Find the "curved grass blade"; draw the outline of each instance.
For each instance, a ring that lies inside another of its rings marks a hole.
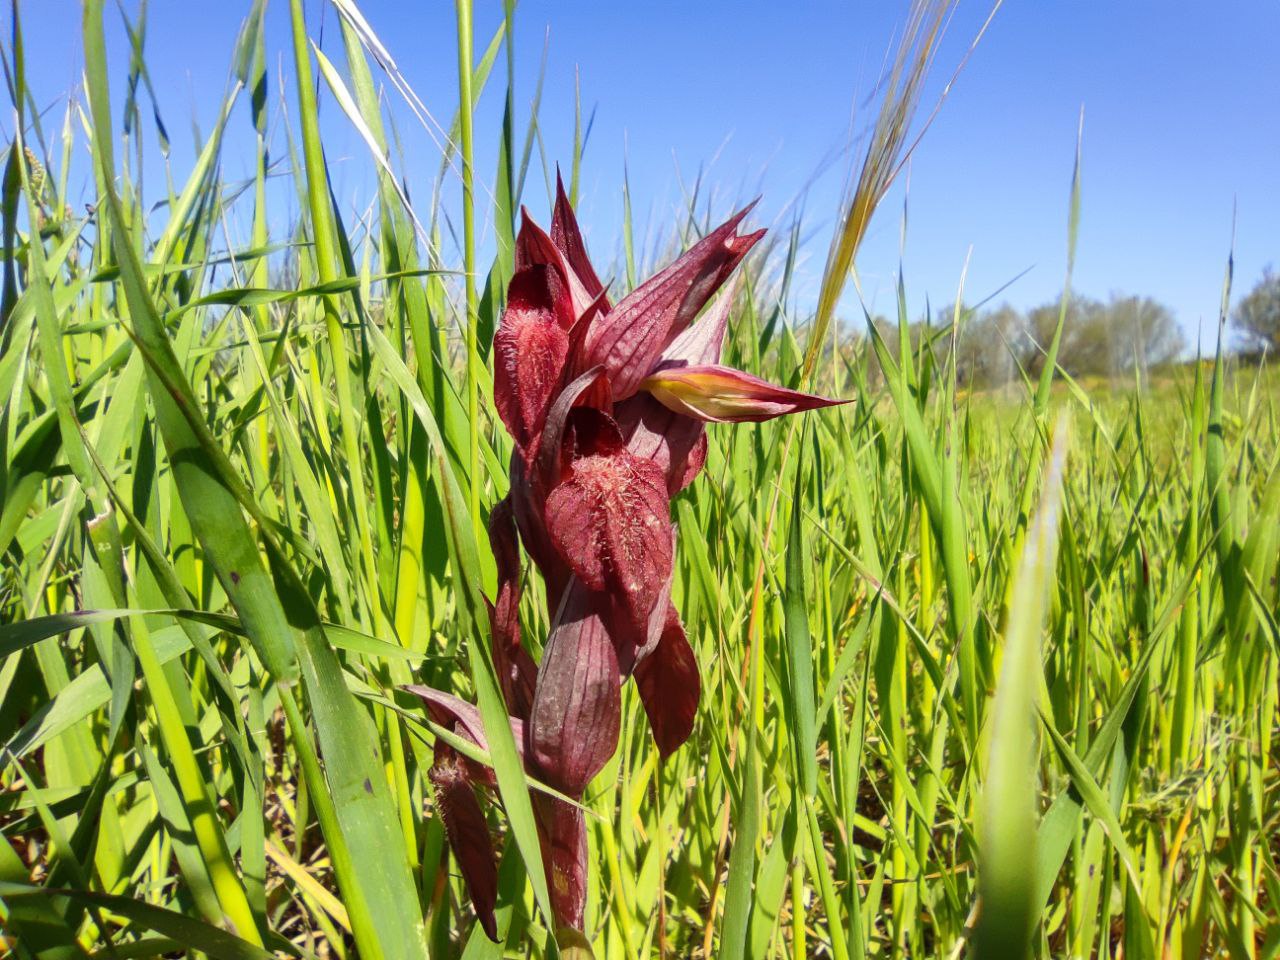
[[[1034,853],[1036,830],[1037,767],[1032,733],[1035,719],[1034,698],[1042,683],[1041,637],[1055,580],[1062,479],[1068,433],[1066,420],[1059,420],[1037,518],[1024,547],[1007,628],[1003,665],[992,712],[990,757],[982,792],[979,881],[981,912],[975,933],[974,954],[978,959],[1029,957],[1034,919]]]
[[[127,897],[83,890],[34,887],[5,882],[0,884],[0,898],[8,900],[61,896],[83,904],[108,910],[146,929],[163,935],[182,945],[187,951],[197,951],[217,960],[272,960],[274,955],[261,947],[218,928],[180,913]]]

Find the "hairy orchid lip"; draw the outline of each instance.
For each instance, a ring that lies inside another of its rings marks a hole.
[[[476,795],[473,782],[463,758],[455,751],[438,741],[429,777],[433,787],[438,812],[443,822],[447,839],[461,870],[482,928],[491,941],[499,942],[495,913],[498,881],[497,863],[487,822]]]
[[[642,382],[641,387],[674,412],[708,422],[758,422],[793,413],[846,403],[850,401],[808,394],[775,385],[742,371],[715,364],[670,367],[653,372]]]
[[[532,265],[520,269],[511,281],[508,305],[494,339],[494,401],[501,419],[524,455],[529,456],[543,430],[548,410],[562,376],[569,353],[569,335],[566,331],[572,319],[567,293],[554,270],[544,265]]]
[[[673,566],[666,474],[655,462],[627,453],[618,437],[615,446],[591,450],[573,462],[568,477],[550,493],[546,506],[546,522],[553,542],[576,575],[593,590],[610,592],[621,601],[634,625],[646,624]]]

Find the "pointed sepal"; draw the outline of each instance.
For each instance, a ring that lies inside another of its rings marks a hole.
[[[643,388],[673,412],[707,422],[759,422],[794,413],[841,404],[849,401],[808,394],[775,385],[745,372],[717,364],[666,367],[652,374],[644,381]]]

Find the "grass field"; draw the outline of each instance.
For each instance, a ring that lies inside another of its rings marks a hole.
[[[1056,339],[1041,375],[988,394],[957,388],[951,344],[964,315],[938,317],[919,343],[869,337],[849,281],[861,236],[920,126],[912,118],[947,4],[918,5],[894,61],[833,242],[816,313],[788,295],[800,230],[766,238],[739,267],[724,362],[777,382],[856,402],[767,423],[711,426],[704,474],[671,502],[679,533],[672,590],[701,672],[702,695],[691,740],[661,760],[634,683],[622,686],[620,744],[584,794],[590,863],[583,941],[555,943],[525,773],[507,729],[482,606],[497,584],[484,523],[508,487],[512,443],[495,414],[490,345],[510,275],[520,203],[545,220],[551,207],[522,130],[500,131],[498,176],[478,190],[470,102],[502,75],[502,38],[473,38],[469,0],[457,2],[462,105],[451,127],[457,149],[422,164],[464,184],[455,209],[405,196],[391,123],[407,115],[373,37],[351,0],[336,1],[346,61],[331,62],[311,46],[300,0],[292,0],[296,86],[277,104],[257,4],[237,50],[223,123],[254,121],[260,136],[254,180],[222,178],[220,124],[162,205],[143,207],[136,184],[145,108],[107,100],[108,78],[143,66],[104,60],[102,0],[85,0],[86,89],[62,113],[36,113],[16,31],[4,60],[22,139],[8,146],[0,205],[6,248],[0,318],[0,856],[0,928],[14,957],[671,957],[1280,957],[1280,683],[1280,380],[1222,355],[1133,382],[1077,384],[1055,368]],[[477,925],[436,808],[428,772],[439,737],[497,773],[487,812],[499,849],[497,945]],[[356,125],[377,187],[369,212],[343,209],[328,191],[316,96]],[[624,187],[627,218],[617,286],[632,287],[730,213],[693,196],[657,262],[638,262]],[[478,700],[490,739],[487,753],[432,720],[410,682]],[[551,628],[538,579],[527,575],[520,621],[536,660]],[[1081,207],[1079,167],[1064,204],[1064,258],[1071,259]],[[267,174],[296,187],[298,222],[268,207]],[[268,117],[287,107],[288,150],[267,156]],[[95,186],[91,209],[71,209],[80,176]],[[477,260],[482,227],[498,241],[493,262]],[[563,158],[572,196],[581,158]]]

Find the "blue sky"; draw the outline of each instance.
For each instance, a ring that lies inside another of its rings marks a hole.
[[[1245,292],[1268,263],[1280,263],[1280,68],[1273,41],[1280,35],[1280,6],[1269,0],[1229,0],[1208,4],[1121,0],[1007,0],[915,156],[911,169],[904,267],[913,312],[952,300],[971,246],[966,295],[976,300],[1030,268],[1002,297],[1025,307],[1056,297],[1065,265],[1067,198],[1080,107],[1084,107],[1084,199],[1075,288],[1094,297],[1118,291],[1153,295],[1172,306],[1193,343],[1200,324],[1212,335],[1236,203],[1236,292]],[[584,0],[525,0],[517,9],[517,123],[524,128],[546,38],[547,64],[540,123],[548,162],[568,161],[572,145],[575,72],[580,78],[584,112],[595,114],[581,179],[580,214],[597,260],[618,254],[624,156],[641,232],[660,234],[700,169],[719,213],[760,193],[759,222],[785,224],[802,192],[809,238],[798,296],[815,291],[845,179],[856,153],[846,149],[873,117],[867,100],[907,6],[905,0],[604,3]],[[192,118],[207,131],[225,87],[233,40],[248,3],[151,0],[146,51],[163,116],[172,136],[174,176],[185,173],[192,154]],[[429,110],[445,123],[457,99],[452,4],[442,0],[363,0],[360,6]],[[76,86],[80,69],[78,0],[39,0],[23,5],[30,80],[44,106]],[[875,307],[888,311],[898,262],[904,183],[883,206],[858,262],[865,290]],[[324,130],[339,197],[361,207],[370,197],[367,153],[330,102]],[[437,147],[392,94],[411,184],[425,198],[439,165]],[[939,58],[935,93],[989,12],[986,2],[962,1]],[[503,94],[497,70],[476,119],[480,174],[490,179]],[[268,35],[274,99],[290,64],[287,3],[271,0]],[[229,177],[249,171],[247,104],[233,122],[224,163]],[[307,0],[311,28],[338,64],[341,50],[332,8]],[[500,2],[477,2],[476,45],[483,49],[500,19]],[[117,14],[108,10],[112,75],[122,79],[127,60]],[[547,212],[536,152],[525,199],[536,216]]]

